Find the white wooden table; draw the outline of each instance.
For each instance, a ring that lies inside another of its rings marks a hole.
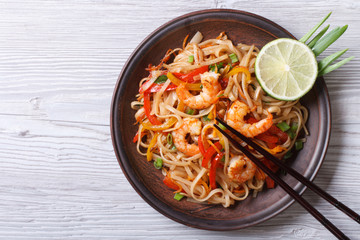
[[[281,214],[259,225],[238,231],[214,232],[189,228],[168,219],[153,209],[139,197],[127,181],[119,167],[113,151],[109,126],[110,104],[114,86],[123,65],[136,46],[150,33],[158,27],[173,18],[192,11],[210,8],[233,8],[256,13],[276,22],[298,37],[302,36],[306,31],[330,11],[334,13],[328,21],[332,26],[349,24],[349,30],[326,53],[349,47],[348,56],[355,55],[355,59],[340,70],[326,76],[332,105],[333,122],[330,147],[323,165],[314,182],[355,210],[360,213],[360,25],[360,2],[352,0],[341,1],[337,0],[300,1],[278,0],[237,1],[233,0],[197,1],[124,0],[30,1],[0,1],[0,6],[0,239],[215,239],[316,239],[333,239],[332,235],[298,205],[294,204]],[[360,226],[310,192],[303,195],[351,238],[360,239]]]

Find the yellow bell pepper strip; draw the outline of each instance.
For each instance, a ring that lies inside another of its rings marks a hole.
[[[154,145],[156,144],[157,138],[159,134],[157,131],[154,136],[150,142],[149,147],[148,146],[146,157],[147,155],[147,161],[151,161],[152,159],[152,153]]]
[[[182,81],[174,76],[171,72],[168,72],[167,75],[168,79],[173,83],[178,86],[181,84],[185,84],[186,89],[191,90],[196,90],[200,91],[201,89],[201,83],[187,83],[183,81]]]
[[[173,126],[177,121],[177,119],[173,117],[164,122],[163,124],[159,125],[154,125],[149,122],[144,122],[142,123],[143,129],[145,129],[155,131],[160,131],[165,130]]]
[[[160,125],[153,125],[151,122],[147,121],[146,121],[142,123],[143,129],[145,129],[155,131],[160,131],[165,130],[173,126],[177,121],[178,120],[174,117],[171,117],[171,118],[167,120],[163,123]],[[177,107],[177,110],[182,111],[184,111],[186,106],[184,104],[182,101],[180,101]]]
[[[184,111],[186,107],[186,106],[180,99],[177,107],[177,111],[178,110],[182,112],[184,112]]]
[[[225,75],[225,78],[229,78],[229,77],[238,73],[244,73],[246,76],[246,80],[249,84],[251,75],[250,73],[248,69],[248,68],[240,66],[236,67],[234,67],[230,72]]]

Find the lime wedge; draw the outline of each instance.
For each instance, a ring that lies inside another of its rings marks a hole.
[[[311,49],[305,44],[293,39],[281,38],[270,42],[263,47],[256,58],[255,67],[255,74],[260,84],[265,92],[276,99],[289,101],[298,99],[307,93],[311,89],[314,84],[318,74],[318,66],[316,58]]]

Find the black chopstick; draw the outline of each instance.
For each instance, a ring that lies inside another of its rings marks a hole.
[[[301,205],[315,218],[324,226],[335,236],[339,239],[350,239],[334,225],[308,202],[303,198],[285,182],[268,168],[257,158],[249,152],[246,148],[242,146],[227,133],[214,123],[214,127],[217,129],[234,144],[235,147],[239,149],[252,161],[264,172],[272,179],[281,187],[292,197]],[[221,124],[228,128],[229,126],[225,124],[221,120]]]
[[[360,224],[360,215],[358,214],[323,190],[315,184],[307,179],[295,170],[292,168],[286,165],[281,161],[261,147],[231,127],[226,124],[225,122],[218,118],[215,119],[222,124],[234,134],[265,157],[266,159],[270,160],[278,166],[286,171],[287,173],[295,178],[306,186],[313,191],[337,208],[346,214],[358,223]]]

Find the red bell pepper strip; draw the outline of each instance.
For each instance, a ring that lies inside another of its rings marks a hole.
[[[267,143],[277,143],[279,139],[278,137],[274,136],[271,135],[266,132],[261,134],[260,134],[255,137],[256,138],[263,141]]]
[[[258,120],[252,117],[250,117],[247,121],[247,123],[252,124],[259,122],[258,121]]]
[[[173,73],[173,75],[174,75],[181,80],[187,82],[187,83],[191,83],[196,82],[193,78],[198,75],[208,71],[208,67],[209,68],[207,65],[196,69],[191,72],[187,74],[177,73]]]
[[[145,113],[147,117],[151,123],[151,124],[156,125],[160,125],[163,123],[157,119],[155,115],[151,115],[150,112],[151,112],[150,99],[150,94],[149,92],[145,92],[144,95],[144,107]]]
[[[174,190],[178,190],[180,189],[178,185],[176,185],[170,177],[166,176],[165,177],[163,180],[163,183],[168,187]]]
[[[200,134],[198,138],[198,143],[199,149],[202,155],[205,156],[205,149],[202,141],[201,134]]]
[[[285,132],[284,132],[275,125],[272,125],[267,131],[262,134],[256,136],[256,138],[257,138],[266,142],[267,142],[268,147],[271,149],[275,147],[274,143],[278,143],[282,144],[286,142],[288,138],[288,134]],[[252,117],[251,117],[246,121],[251,124],[258,122],[259,121]],[[277,137],[278,142],[275,142],[275,138],[273,137]]]
[[[276,143],[267,143],[268,148],[270,149],[274,149],[277,145]]]
[[[150,88],[145,91],[146,92],[150,92],[152,93],[159,92],[161,88],[162,88],[164,84],[153,84]],[[166,91],[168,91],[175,90],[177,87],[178,86],[172,83],[170,83],[166,89],[164,90]]]
[[[202,161],[202,167],[207,168],[208,168],[208,164],[213,155],[217,152],[213,146],[210,146],[207,150],[204,157]],[[216,145],[214,146],[220,150],[221,148],[222,150],[222,144],[221,146],[220,142],[217,142],[213,145]]]
[[[212,160],[210,169],[209,173],[209,177],[210,187],[213,189],[217,188],[216,183],[216,170],[224,154],[224,153],[220,152],[222,153],[218,153],[213,160]]]
[[[269,160],[268,159],[264,159],[262,162],[273,172],[276,173],[279,168],[279,167]],[[274,180],[272,180],[268,175],[265,179],[267,186],[267,188],[271,189],[272,188],[276,187],[275,186]]]
[[[272,180],[268,175],[265,179],[266,183],[268,189],[271,189],[275,187],[275,183],[274,180]]]
[[[285,143],[286,142],[288,138],[288,134],[285,132],[284,132],[279,128],[275,125],[272,125],[268,131],[270,134],[275,135],[279,137],[281,143]]]
[[[133,139],[133,143],[136,143],[137,142],[139,133],[137,132]]]
[[[133,143],[136,143],[138,140],[139,132],[137,132],[133,139]],[[141,139],[145,134],[146,133],[142,132],[140,138]]]

